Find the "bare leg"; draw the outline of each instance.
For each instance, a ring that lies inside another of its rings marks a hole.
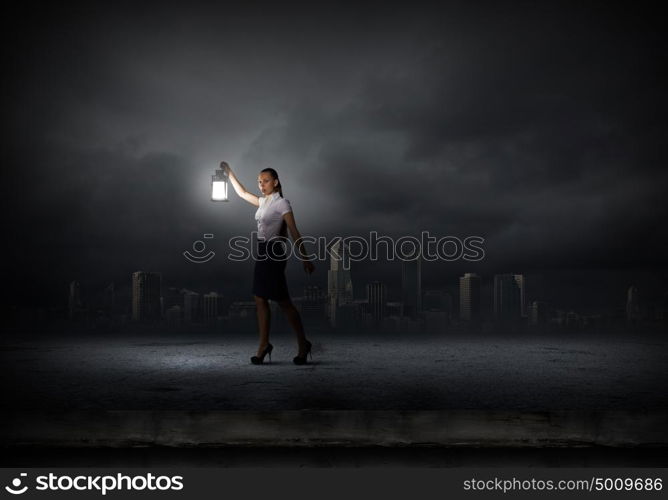
[[[270,321],[270,307],[267,299],[258,296],[254,296],[256,304],[258,325],[259,329],[259,344],[257,356],[260,357],[269,343]]]
[[[303,356],[306,350],[306,339],[304,330],[300,315],[298,311],[289,299],[279,302],[279,304],[286,316],[289,323],[297,335],[297,339],[299,347],[299,356]]]

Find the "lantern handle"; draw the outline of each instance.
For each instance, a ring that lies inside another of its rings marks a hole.
[[[231,169],[231,168],[227,162],[223,161],[221,161],[219,167],[220,171],[221,169],[225,174],[229,176],[229,172]]]

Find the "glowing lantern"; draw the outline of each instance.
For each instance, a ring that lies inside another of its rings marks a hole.
[[[224,170],[220,169],[215,171],[215,175],[212,176],[212,190],[211,201],[228,201],[228,177]]]

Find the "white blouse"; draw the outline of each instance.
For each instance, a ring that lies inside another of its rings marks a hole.
[[[258,239],[267,241],[279,236],[282,225],[284,221],[283,215],[292,211],[292,209],[289,201],[281,197],[277,191],[268,196],[259,197],[259,206],[256,212],[255,216],[258,226]]]

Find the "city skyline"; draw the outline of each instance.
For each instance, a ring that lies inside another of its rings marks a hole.
[[[348,294],[343,301],[331,300],[339,293],[335,286],[326,289],[314,284],[304,286],[303,295],[293,292],[293,298],[300,309],[305,309],[311,322],[337,330],[355,328],[362,332],[369,329],[387,328],[390,333],[397,327],[411,331],[417,328],[424,330],[427,324],[435,321],[442,324],[438,331],[447,332],[458,325],[478,328],[485,323],[494,324],[513,331],[530,327],[545,327],[556,322],[581,326],[582,321],[600,323],[616,318],[616,322],[632,325],[665,323],[668,316],[668,291],[664,292],[663,297],[641,297],[638,287],[634,283],[628,287],[624,298],[597,311],[587,313],[582,310],[565,306],[557,302],[546,301],[543,297],[526,295],[527,278],[522,274],[497,274],[485,278],[472,273],[465,273],[459,280],[458,294],[453,295],[448,288],[420,290],[420,303],[428,297],[435,297],[430,306],[416,310],[407,307],[404,302],[388,295],[385,283],[377,281],[364,284],[365,296],[361,301]],[[231,318],[239,306],[254,310],[254,303],[247,298],[224,296],[214,291],[202,292],[171,286],[152,299],[161,311],[159,318],[151,318],[169,325],[191,323],[209,323],[217,318]],[[130,302],[132,321],[139,320],[139,301],[149,302],[140,292],[139,281],[149,284],[151,275],[160,282],[162,273],[132,272],[133,290]],[[80,283],[75,280],[70,283],[68,316],[71,320],[73,303],[81,310],[86,310],[85,299],[83,309]],[[104,301],[114,303],[114,282],[104,288]],[[486,280],[491,286],[491,297],[481,297],[481,284]],[[403,320],[399,325],[389,325],[383,322],[394,317]],[[331,264],[336,273],[337,259],[331,258]],[[401,275],[402,284],[407,276],[402,266]],[[353,282],[348,282],[347,289],[352,290]],[[355,317],[357,321],[366,319],[364,324],[355,323]],[[253,324],[254,314],[247,318]],[[455,309],[453,299],[460,305]]]

